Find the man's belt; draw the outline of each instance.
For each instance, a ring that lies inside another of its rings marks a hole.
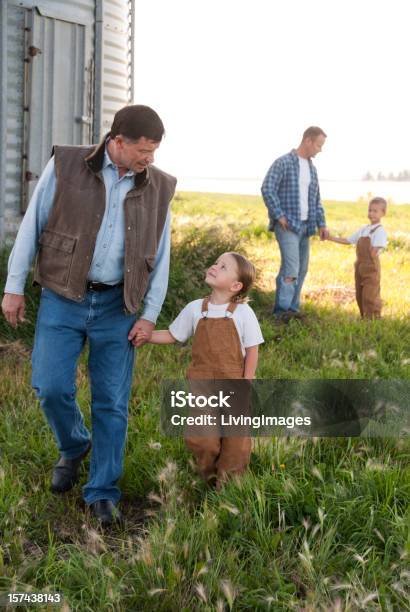
[[[88,281],[87,284],[87,291],[94,291],[101,292],[109,290],[118,287],[123,286],[123,282],[113,285],[92,281]]]

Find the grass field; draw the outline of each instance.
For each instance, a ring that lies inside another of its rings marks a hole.
[[[29,288],[27,322],[15,332],[0,320],[0,453],[0,593],[58,591],[64,595],[64,610],[92,611],[295,610],[311,611],[410,610],[410,439],[328,439],[274,438],[255,442],[249,473],[239,482],[231,482],[219,493],[207,489],[199,480],[181,440],[163,437],[159,430],[159,387],[162,379],[183,377],[189,358],[189,346],[144,347],[138,351],[132,394],[121,506],[128,522],[124,530],[101,534],[81,504],[81,484],[62,498],[48,492],[49,476],[58,453],[30,386],[30,356],[38,294]],[[251,303],[260,321],[265,341],[260,353],[258,378],[410,379],[410,205],[390,206],[384,223],[390,242],[382,257],[383,320],[360,321],[353,291],[354,248],[312,239],[310,266],[303,297],[307,323],[294,321],[279,331],[272,323],[273,288],[279,260],[276,242],[266,230],[266,211],[259,197],[179,193],[173,203],[173,252],[168,295],[157,328],[166,326],[186,302],[206,294],[202,271],[223,251],[234,248],[247,254],[257,266],[258,276]],[[340,235],[347,235],[366,222],[365,204],[327,202],[325,206],[329,227]],[[86,354],[82,356],[78,373],[78,396],[88,424],[90,400],[87,382]],[[0,274],[1,289],[5,281],[6,255],[2,254]]]

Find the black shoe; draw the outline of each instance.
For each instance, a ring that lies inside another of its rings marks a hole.
[[[101,499],[103,500],[98,500],[91,504],[90,503],[90,508],[91,512],[99,521],[103,527],[108,526],[115,524],[122,526],[124,523],[123,517],[118,509],[111,500]]]
[[[274,324],[278,326],[282,326],[288,324],[292,317],[293,311],[282,311],[279,313],[272,313],[274,318]]]
[[[51,484],[50,488],[53,493],[63,493],[71,490],[78,480],[79,478],[78,471],[81,463],[91,449],[91,442],[90,442],[85,452],[73,459],[68,459],[61,457],[55,465],[53,471]]]

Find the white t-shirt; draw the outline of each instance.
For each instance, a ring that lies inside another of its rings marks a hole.
[[[309,163],[307,159],[298,156],[299,162],[299,185],[300,207],[301,220],[303,221],[307,220],[308,216],[308,205],[309,187],[311,180]]]
[[[371,241],[371,247],[377,247],[384,248],[387,244],[387,235],[385,229],[379,224],[369,224],[362,227],[346,239],[352,244],[356,244],[361,237],[365,237],[369,236]],[[376,226],[379,226],[372,234],[370,233]]]
[[[233,320],[239,335],[243,355],[245,355],[245,348],[258,345],[264,342],[259,323],[253,310],[248,304],[244,304],[238,303],[233,314]],[[184,342],[190,338],[195,332],[198,323],[202,316],[201,308],[203,300],[198,299],[186,305],[169,327],[169,330],[173,337],[180,342]],[[217,318],[224,317],[229,304],[216,305],[208,302],[208,318]]]

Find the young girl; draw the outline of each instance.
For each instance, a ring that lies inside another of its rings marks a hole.
[[[257,318],[247,302],[246,295],[255,279],[256,274],[253,264],[237,252],[228,252],[221,255],[217,260],[206,272],[205,281],[212,290],[210,296],[190,302],[170,325],[168,330],[153,331],[150,342],[154,344],[169,344],[177,341],[184,342],[193,335],[192,358],[186,376],[191,380],[254,379],[258,358],[258,345],[264,342]],[[187,446],[195,456],[199,471],[205,480],[216,479],[217,488],[230,475],[243,473],[249,464],[251,449],[251,437],[215,437],[184,434]],[[146,338],[143,332],[136,338]]]

